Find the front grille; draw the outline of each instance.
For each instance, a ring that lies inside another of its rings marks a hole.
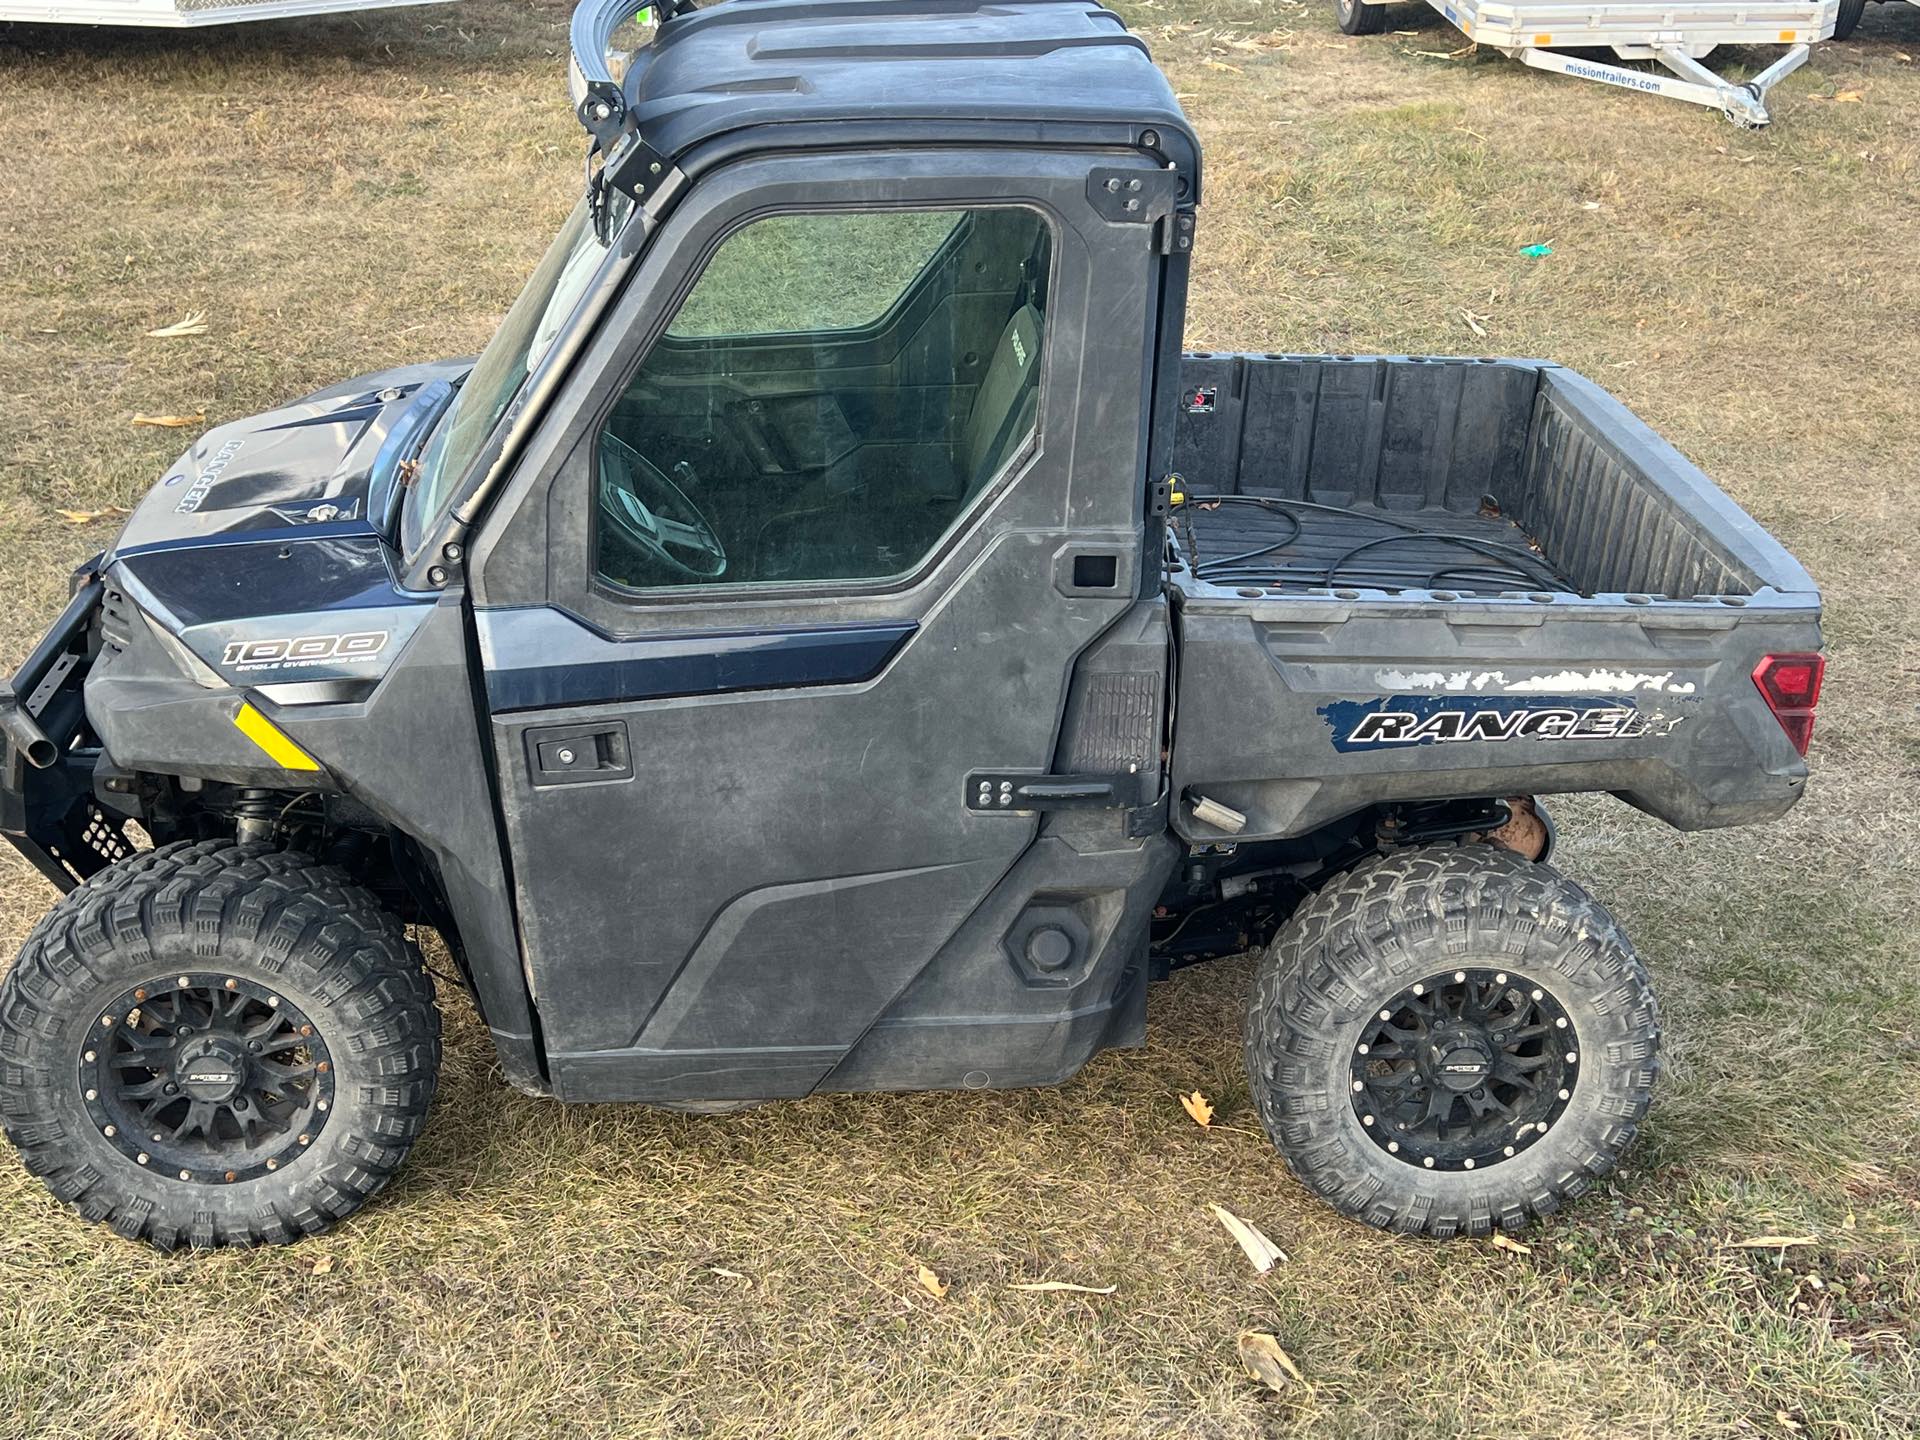
[[[100,609],[100,633],[103,646],[116,654],[123,653],[130,642],[135,618],[135,608],[122,591],[110,586],[104,589]]]

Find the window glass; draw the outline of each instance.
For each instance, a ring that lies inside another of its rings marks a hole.
[[[616,405],[596,447],[596,569],[604,580],[632,589],[882,579],[912,571],[1032,439],[1037,419],[1051,241],[1044,219],[1028,209],[993,209],[790,214],[755,220],[726,237]]]

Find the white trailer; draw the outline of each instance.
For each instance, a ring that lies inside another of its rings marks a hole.
[[[1769,123],[1766,96],[1771,87],[1806,61],[1811,45],[1832,35],[1840,0],[1537,0],[1427,0],[1469,38],[1535,68],[1711,107],[1745,128]],[[1708,69],[1701,60],[1720,45],[1787,46],[1781,58],[1747,82],[1733,82]],[[1362,0],[1334,0],[1341,29],[1350,34],[1378,34],[1387,24],[1387,6]],[[1655,60],[1671,74],[1629,68],[1572,52],[1606,50],[1623,60]]]
[[[178,28],[356,11],[416,4],[441,3],[445,0],[0,0],[0,22],[21,22]]]

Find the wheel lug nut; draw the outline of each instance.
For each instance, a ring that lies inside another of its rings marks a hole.
[[[270,1158],[265,1162],[267,1170],[276,1170],[278,1167],[278,1160],[274,1158]]]
[[[1363,1091],[1365,1087],[1363,1082],[1355,1080],[1352,1084],[1352,1089],[1356,1092]]]
[[[1390,1141],[1387,1147],[1390,1153],[1398,1153],[1400,1146],[1397,1141]]]
[[[1540,989],[1536,988],[1531,991],[1531,998],[1536,1002],[1544,999],[1544,992]]]
[[[98,1091],[90,1088],[85,1091],[85,1097],[88,1101],[92,1101],[98,1099]]]
[[[299,1034],[304,1037],[310,1037],[313,1033],[313,1027],[310,1024],[306,1025],[302,1025],[299,1030]]]
[[[1511,1158],[1516,1152],[1516,1147],[1509,1145],[1504,1148],[1504,1155]]]
[[[1392,1011],[1383,1009],[1379,1013],[1379,1018],[1384,1021],[1392,1019]]]
[[[1506,973],[1496,973],[1495,980],[1496,984],[1505,985],[1508,981],[1509,977]]]
[[[1454,974],[1454,979],[1456,983],[1463,983],[1466,979],[1466,971],[1456,971]]]
[[[137,1163],[143,1166],[149,1164],[150,1156],[144,1152],[139,1152],[136,1157]]]
[[[134,992],[134,998],[138,1001],[142,1001],[147,998],[147,991],[144,989],[136,989]]]
[[[228,1182],[234,1182],[237,1178],[237,1172],[229,1170],[224,1173],[224,1179]]]
[[[330,1102],[326,1099],[322,1099],[317,1102],[317,1109],[324,1112],[329,1109]]]
[[[180,988],[188,988],[190,985],[190,979],[186,976],[179,976],[177,983]]]
[[[163,1092],[170,1095],[178,1093],[179,1088],[177,1084],[172,1082],[167,1082],[163,1087]]]
[[[1435,1160],[1431,1155],[1423,1158],[1423,1165],[1427,1168],[1432,1169],[1435,1165]]]
[[[1474,1159],[1468,1158],[1463,1162],[1464,1168],[1470,1170],[1475,1168],[1476,1163]]]
[[[237,989],[237,980],[230,978],[224,982],[224,988],[231,990]]]
[[[1565,1059],[1569,1065],[1576,1063],[1577,1059],[1577,1052],[1567,1052]]]
[[[1570,1090],[1563,1088],[1557,1092],[1558,1098],[1563,1101],[1570,1099]]]
[[[98,1053],[92,1050],[87,1050],[84,1056],[85,1061],[92,1062],[96,1060]]]
[[[117,1134],[117,1127],[111,1124],[107,1124],[103,1129],[103,1134],[107,1137],[111,1138]]]
[[[192,1179],[190,1171],[184,1169],[178,1172],[178,1178],[184,1181]]]
[[[308,1134],[303,1134],[298,1137],[298,1143],[303,1146],[310,1144],[311,1136]]]

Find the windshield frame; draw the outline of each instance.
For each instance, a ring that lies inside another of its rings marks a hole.
[[[430,538],[473,487],[477,474],[497,463],[499,437],[518,423],[539,379],[578,350],[574,341],[602,309],[615,266],[623,270],[636,251],[622,241],[638,209],[621,196],[608,198],[604,228],[595,225],[593,193],[589,190],[577,201],[471,368],[455,382],[456,392],[416,452],[417,470],[402,499],[395,545],[409,569],[418,561]],[[493,364],[503,369],[484,423],[469,408],[484,391],[475,387],[474,380]],[[456,432],[466,444],[452,450]],[[579,262],[598,251],[591,265]],[[460,431],[463,414],[469,425]]]

